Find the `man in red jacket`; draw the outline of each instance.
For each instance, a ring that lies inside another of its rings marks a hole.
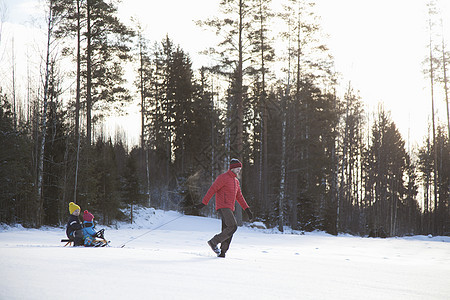
[[[214,194],[216,194],[216,209],[221,217],[222,221],[222,231],[207,242],[214,252],[220,257],[225,257],[225,254],[229,248],[231,241],[233,235],[237,229],[237,223],[234,215],[235,203],[236,199],[240,205],[246,212],[250,220],[253,219],[252,213],[242,194],[237,176],[240,172],[243,164],[237,159],[232,159],[230,162],[230,167],[228,171],[218,176],[205,195],[201,203],[195,206],[196,208],[200,209],[207,205]],[[217,245],[220,244],[220,250]]]

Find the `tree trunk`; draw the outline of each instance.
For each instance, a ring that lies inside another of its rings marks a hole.
[[[336,145],[335,138],[333,138],[331,153],[332,157],[332,169],[330,193],[331,193],[331,199],[330,199],[332,207],[336,207],[336,218],[333,218],[333,219],[332,229],[337,236],[338,233],[337,223],[338,221],[337,217],[339,213],[338,207],[337,186],[338,175],[337,177],[338,171],[338,160],[336,152]],[[337,111],[337,107],[336,100],[337,98],[335,94],[334,97],[334,110]]]
[[[79,123],[80,115],[80,101],[81,69],[81,24],[80,17],[81,19],[80,10],[80,1],[82,0],[77,0],[77,59],[76,92],[76,97],[75,120],[75,136],[77,140],[76,164],[75,171],[74,193],[73,202],[77,202],[77,192],[78,176],[79,166],[80,146],[80,142],[81,135],[79,126],[80,122]]]
[[[147,187],[148,205],[150,208],[152,204],[151,201],[150,184],[149,159],[149,151],[147,146],[145,150],[146,156],[146,162],[145,160],[146,165],[146,169],[147,183]]]
[[[77,10],[77,62],[76,85],[76,94],[75,117],[75,136],[78,137],[79,135],[79,125],[80,105],[80,96],[81,74],[81,22],[80,17],[81,19],[80,5],[80,1],[82,0],[76,0]]]
[[[265,44],[266,38],[264,34],[265,30],[265,23],[266,19],[264,15],[266,9],[263,5],[264,1],[260,0],[258,3],[259,7],[259,34],[261,62],[261,73],[262,79],[261,84],[260,107],[260,116],[261,120],[260,127],[260,146],[259,169],[259,181],[260,201],[262,205],[262,210],[267,213],[269,209],[269,204],[267,200],[268,189],[267,178],[268,169],[267,148],[268,145],[267,140],[267,131],[268,117],[267,115],[266,72],[265,68],[266,64],[265,52],[266,48]]]
[[[437,155],[436,140],[435,119],[434,96],[434,76],[432,40],[431,34],[432,28],[431,16],[429,20],[430,37],[430,41],[429,45],[430,49],[430,73],[431,95],[431,102],[432,124],[433,146],[433,156],[434,162],[433,166],[434,196],[434,207],[432,231],[434,231],[436,224],[436,211],[438,199],[437,192],[438,191],[437,186]]]
[[[242,43],[243,35],[243,10],[244,0],[239,0],[239,12],[238,45],[238,56],[237,85],[237,92],[236,96],[237,108],[237,139],[236,144],[237,154],[240,161],[243,161],[243,155],[242,151],[243,147],[243,41]],[[236,209],[236,218],[238,226],[243,226],[242,217],[242,208],[238,205]],[[241,184],[243,181],[243,175],[241,172]]]
[[[282,146],[281,161],[281,170],[279,200],[278,206],[279,212],[279,222],[278,226],[280,231],[283,232],[284,230],[284,213],[283,208],[285,200],[286,190],[286,100],[289,94],[289,85],[286,91],[286,95],[283,96],[282,101],[282,130],[281,137],[282,141],[281,148]]]
[[[149,169],[149,165],[148,148],[145,143],[145,112],[146,114],[145,105],[145,93],[144,80],[145,82],[144,73],[144,59],[143,54],[142,37],[140,32],[139,34],[139,45],[140,65],[139,84],[141,100],[141,141],[140,141],[142,153],[143,152],[146,169],[146,191],[148,203],[149,208],[151,206],[150,187]]]
[[[37,179],[37,193],[36,197],[37,201],[36,205],[35,226],[39,228],[42,224],[43,218],[43,205],[44,199],[42,191],[43,187],[43,176],[44,154],[46,138],[47,115],[48,98],[49,76],[50,54],[50,46],[53,23],[53,16],[52,11],[53,1],[51,0],[49,2],[49,13],[47,27],[48,25],[47,32],[46,59],[45,61],[44,86],[43,109],[41,119],[42,133],[39,150],[38,166]]]
[[[442,53],[443,71],[444,89],[446,105],[447,117],[448,137],[450,141],[450,111],[448,97],[448,92],[446,66],[447,65],[445,47],[445,43],[444,34],[442,34]],[[443,24],[442,26],[442,31],[443,29]]]
[[[92,73],[91,58],[92,54],[91,39],[91,0],[87,0],[87,58],[86,64],[87,62],[86,70],[87,74],[86,91],[86,120],[87,124],[86,133],[87,145],[89,146],[91,144],[92,136],[92,125],[91,123],[92,119],[91,115],[92,103],[92,99],[91,95],[92,91]]]
[[[301,89],[301,47],[302,49],[301,40],[301,30],[302,28],[301,23],[300,2],[299,4],[297,18],[297,54],[296,52],[297,60],[296,88],[295,102],[296,101],[293,124],[294,138],[297,141],[297,134],[299,130],[296,127],[298,123],[298,118],[301,118],[299,111],[297,114],[297,109],[299,108],[301,101],[300,93]],[[298,218],[298,199],[297,195],[298,191],[298,171],[296,171],[296,175],[292,176],[296,179],[292,181],[293,185],[292,208],[292,228],[297,230]],[[297,143],[294,143],[294,154],[298,153]],[[300,166],[296,166],[296,169],[300,169]]]
[[[13,108],[13,122],[14,122],[13,126],[15,133],[17,130],[17,118],[16,99],[15,79],[15,68],[14,43],[14,36],[12,39],[12,88]]]

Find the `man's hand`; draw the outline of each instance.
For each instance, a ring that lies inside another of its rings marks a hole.
[[[253,219],[253,214],[250,209],[251,208],[247,208],[246,210],[245,208],[245,212],[246,212],[248,217],[250,221]]]
[[[197,209],[201,209],[206,206],[205,204],[201,203],[194,205],[194,208]]]

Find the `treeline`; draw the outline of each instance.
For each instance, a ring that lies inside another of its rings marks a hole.
[[[2,91],[0,117],[0,223],[20,223],[26,226],[57,225],[66,222],[68,202],[73,201],[94,213],[97,221],[111,225],[118,220],[132,220],[133,205],[144,205],[193,213],[191,205],[199,202],[216,176],[226,170],[230,158],[239,158],[244,165],[241,183],[244,196],[258,219],[283,231],[286,226],[298,230],[324,230],[330,233],[346,232],[359,235],[390,236],[410,234],[449,234],[450,144],[445,124],[435,123],[419,149],[409,149],[390,115],[382,106],[372,116],[363,110],[363,101],[349,84],[343,97],[337,96],[338,82],[332,70],[333,60],[325,44],[312,2],[289,0],[276,12],[267,0],[222,0],[217,18],[199,21],[198,25],[217,32],[221,39],[214,48],[206,51],[212,61],[210,65],[194,71],[189,55],[168,37],[157,43],[148,42],[140,25],[137,21],[132,29],[117,19],[117,6],[104,0],[70,1],[48,0],[47,45],[40,85],[28,93],[26,109],[19,109],[14,96]],[[121,134],[111,138],[94,126],[102,116],[139,98],[141,121],[140,143],[129,148]],[[125,66],[134,66],[134,86],[127,90],[124,77]],[[443,50],[440,64],[430,67],[445,71],[447,53]],[[68,73],[61,73],[61,58],[71,61]],[[272,32],[273,23],[286,24],[281,32]],[[75,91],[71,94],[63,91],[67,84]],[[444,85],[446,80],[436,80],[436,88]],[[236,216],[242,222],[242,214],[239,208]],[[207,214],[214,214],[210,206]]]

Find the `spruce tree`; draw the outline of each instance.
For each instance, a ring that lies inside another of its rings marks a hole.
[[[368,209],[368,220],[371,230],[381,232],[391,236],[399,235],[399,221],[401,212],[400,208],[404,203],[407,187],[405,180],[408,170],[407,164],[409,157],[405,149],[405,143],[400,134],[395,124],[381,106],[375,123],[372,129],[372,141],[368,151],[367,161],[366,164],[368,168],[368,184],[367,188],[373,190],[373,197],[370,202],[370,206]]]
[[[12,108],[6,96],[0,88],[0,143],[2,146],[0,149],[0,223],[13,224],[19,223],[27,227],[33,225],[34,213],[30,208],[30,204],[34,198],[35,192],[34,177],[32,159],[30,154],[33,148],[32,142],[29,138],[29,132],[24,124],[19,122],[16,131],[14,128],[14,118]]]

